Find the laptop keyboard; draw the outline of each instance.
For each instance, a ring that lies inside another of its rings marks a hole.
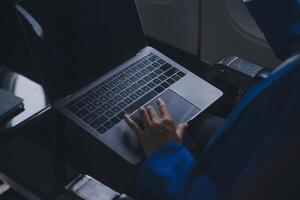
[[[103,134],[123,119],[125,113],[131,114],[150,100],[165,90],[186,75],[179,70],[152,53],[151,53],[117,73],[104,82],[97,85],[65,106],[72,113],[95,129],[101,134]]]

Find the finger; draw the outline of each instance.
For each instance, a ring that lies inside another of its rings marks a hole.
[[[182,123],[184,124],[180,124],[177,130],[177,135],[178,133],[179,138],[183,139],[185,132],[189,125],[186,123]]]
[[[134,122],[128,114],[125,114],[124,117],[125,121],[127,124],[133,131],[135,133],[138,135],[139,135],[143,132],[142,131],[138,125]]]
[[[156,112],[152,106],[147,106],[146,110],[147,110],[148,115],[151,121],[154,122],[158,121],[159,118]]]
[[[170,113],[166,104],[163,100],[159,98],[157,102],[160,112],[162,118],[172,119],[171,118],[171,117]]]
[[[151,121],[147,112],[145,109],[145,107],[144,109],[143,107],[139,109],[139,113],[145,127],[149,127],[149,126],[151,123]]]

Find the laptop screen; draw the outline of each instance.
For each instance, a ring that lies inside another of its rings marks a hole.
[[[16,3],[16,8],[31,47],[33,55],[49,96],[52,101],[67,95],[73,90],[106,73],[114,68],[119,63],[146,45],[144,36],[134,0],[27,0]]]

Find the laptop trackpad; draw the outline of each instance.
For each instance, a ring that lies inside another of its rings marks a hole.
[[[162,94],[158,97],[165,101],[171,114],[172,118],[175,123],[176,127],[177,126],[181,123],[187,122],[188,121],[197,115],[201,110],[197,107],[189,102],[185,99],[169,89]],[[155,99],[145,106],[145,107],[149,105],[153,107],[156,111],[159,116],[160,114],[157,104],[157,99]],[[142,123],[140,118],[138,112],[137,112],[132,115],[132,119],[142,127]]]

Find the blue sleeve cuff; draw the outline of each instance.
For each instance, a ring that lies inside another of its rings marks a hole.
[[[189,173],[195,165],[195,161],[189,151],[183,146],[175,142],[169,142],[154,153],[145,160],[140,169],[138,176],[138,182],[139,186],[142,191],[147,192],[154,194],[162,195],[166,193],[172,193],[172,191],[176,191],[185,181],[189,177]]]
[[[190,162],[194,162],[193,158],[187,149],[182,145],[176,142],[169,142],[153,153],[145,160],[140,169],[141,172],[145,169],[149,168],[150,166],[156,168],[156,167],[160,167],[163,165],[169,165],[173,163],[174,164],[180,160],[181,162],[183,158],[184,160]]]

